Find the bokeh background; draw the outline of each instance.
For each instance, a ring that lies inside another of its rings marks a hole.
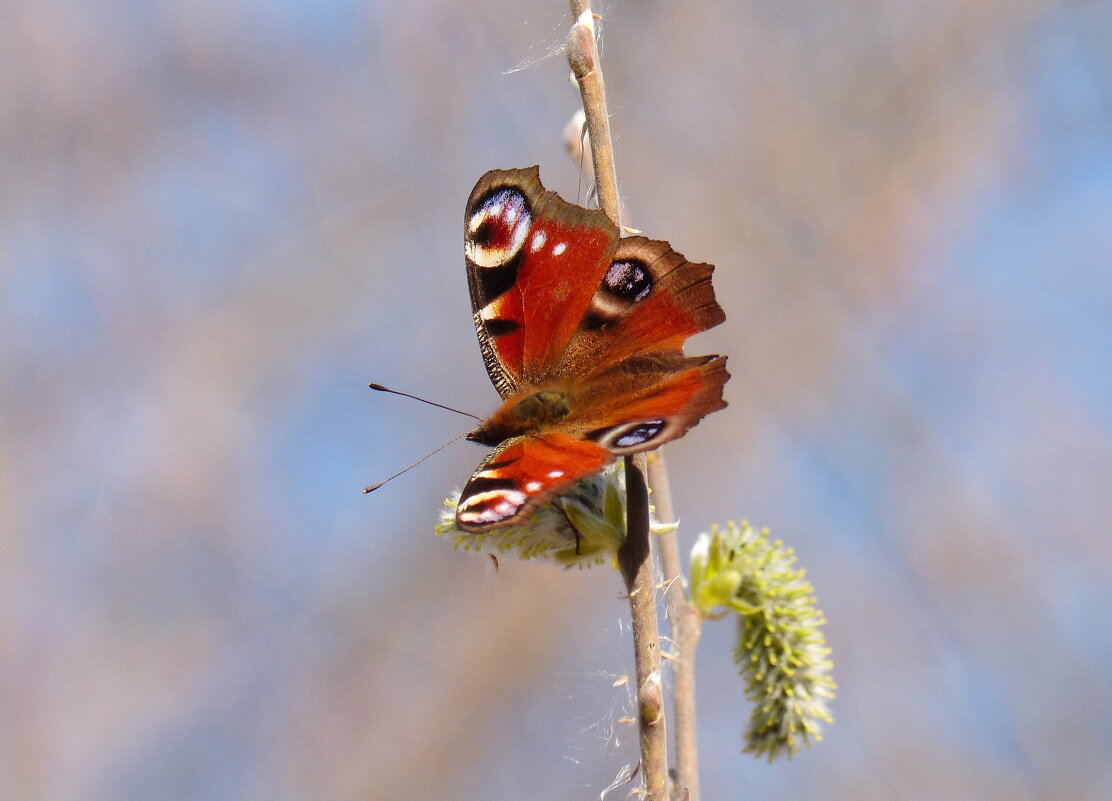
[[[595,799],[636,755],[627,689],[611,686],[631,665],[618,576],[605,568],[579,572],[458,552],[431,532],[443,496],[464,482],[483,452],[462,442],[372,496],[358,492],[468,427],[462,418],[365,389],[372,379],[484,414],[496,405],[472,332],[462,257],[462,205],[485,169],[541,163],[544,181],[570,198],[584,197],[578,169],[564,155],[560,132],[578,104],[560,48],[569,19],[561,0],[185,2],[46,0],[4,4],[0,41],[0,787],[2,799]],[[700,653],[702,775],[705,799],[1110,799],[1112,790],[1112,4],[1106,0],[714,0],[698,4],[620,0],[599,7],[619,173],[629,223],[711,263],[728,322],[694,341],[690,350],[730,355],[729,408],[668,449],[684,543],[713,522],[745,517],[793,545],[826,610],[840,688],[833,727],[819,746],[772,767],[738,751],[748,710],[731,659],[731,627],[710,627]]]

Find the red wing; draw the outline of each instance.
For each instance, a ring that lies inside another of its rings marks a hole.
[[[480,178],[468,199],[465,215],[465,248],[470,295],[480,345],[491,380],[503,398],[509,396],[523,386],[536,385],[551,377],[581,324],[610,264],[610,255],[618,245],[618,230],[602,211],[581,208],[544,189],[537,167],[490,171]]]
[[[568,387],[571,414],[560,422],[562,428],[597,443],[616,455],[650,450],[682,436],[704,416],[727,405],[722,397],[723,387],[729,376],[725,367],[726,357],[685,357],[674,353],[629,359],[612,369]]]
[[[621,239],[603,275],[578,332],[556,372],[560,375],[586,376],[606,370],[631,357],[658,354],[682,354],[685,339],[724,322],[725,314],[716,301],[711,281],[713,265],[689,262],[666,242],[634,236]]]
[[[559,432],[549,432],[507,440],[484,459],[462,491],[456,514],[457,527],[464,531],[479,533],[498,527],[523,523],[537,507],[547,503],[556,494],[597,471],[615,458],[611,453],[594,442]]]

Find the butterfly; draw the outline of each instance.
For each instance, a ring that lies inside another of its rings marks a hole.
[[[474,534],[525,522],[534,510],[621,456],[653,449],[681,436],[707,414],[727,406],[721,395],[728,377],[723,356],[684,356],[684,340],[725,321],[711,284],[712,265],[689,262],[666,242],[635,236],[624,237],[603,211],[580,207],[543,188],[536,166],[522,169],[492,170],[481,177],[470,194],[465,211],[465,256],[472,309],[482,357],[503,405],[465,438],[493,448],[463,488],[456,510],[457,528]]]

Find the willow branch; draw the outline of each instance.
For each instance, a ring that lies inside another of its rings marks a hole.
[[[659,633],[649,525],[648,488],[643,470],[644,456],[625,456],[627,507],[627,538],[617,557],[625,580],[631,611],[631,627],[633,638],[642,771],[648,799],[654,801],[668,801],[667,766],[667,746]]]
[[[594,19],[588,0],[571,0],[571,7],[576,20],[569,33],[567,46],[569,62],[580,90],[591,144],[596,187],[601,208],[620,228],[622,224],[613,151],[605,93],[604,79],[599,60],[594,28]]]
[[[698,801],[698,783],[694,669],[695,651],[701,635],[702,618],[688,600],[683,581],[678,541],[674,531],[660,536],[661,555],[667,592],[671,637],[676,649],[676,658],[673,664],[674,686],[674,720],[676,748],[677,787],[687,789],[689,801]],[[576,21],[569,36],[569,60],[582,93],[600,206],[620,226],[620,206],[603,78],[596,48],[590,4],[582,0],[572,0],[571,5]],[[662,451],[654,452],[648,462],[648,476],[653,492],[658,519],[664,522],[674,522],[668,476]]]
[[[669,629],[674,651],[671,663],[673,678],[673,710],[672,725],[675,748],[676,788],[686,788],[688,801],[699,801],[698,758],[696,728],[695,658],[702,628],[703,617],[690,602],[685,585],[678,541],[675,531],[670,531],[658,537],[668,606]],[[666,523],[675,522],[670,489],[663,453],[658,449],[648,457],[648,478],[652,487],[657,520]]]
[[[649,531],[649,507],[645,456],[625,457],[627,497],[627,538],[618,558],[630,601],[635,663],[642,770],[648,801],[668,801],[667,766],[667,744],[660,659],[660,643]],[[580,90],[591,144],[595,181],[600,207],[621,228],[620,206],[602,70],[599,61],[593,17],[588,0],[570,0],[575,20],[568,35],[568,59]]]

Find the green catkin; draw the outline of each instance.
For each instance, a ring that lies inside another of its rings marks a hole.
[[[795,553],[778,541],[769,543],[767,530],[756,531],[745,521],[740,526],[731,522],[724,530],[716,526],[700,536],[691,554],[691,589],[693,602],[707,618],[721,617],[731,612],[737,616],[739,631],[735,660],[745,681],[747,698],[755,705],[745,736],[745,751],[772,759],[793,755],[821,738],[822,724],[832,722],[829,706],[836,688],[831,675],[832,664],[821,628],[825,622],[804,571],[795,567]],[[729,574],[729,582],[715,579]]]

